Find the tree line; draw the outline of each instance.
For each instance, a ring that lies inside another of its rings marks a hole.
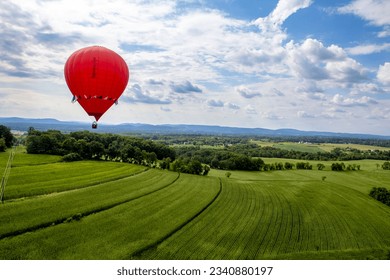
[[[43,132],[30,128],[25,142],[27,153],[34,154],[50,154],[63,156],[63,161],[92,160],[108,160],[125,162],[144,165],[151,167],[171,170],[179,172],[201,175],[207,175],[210,168],[194,159],[177,160],[175,151],[169,146],[150,140],[140,138],[110,134],[93,133],[86,131],[72,132],[68,134],[64,134],[56,130],[50,130]]]
[[[384,160],[390,160],[390,150],[368,150],[364,151],[356,149],[350,148],[335,148],[329,152],[316,152],[316,153],[282,149],[274,147],[264,146],[266,147],[260,147],[254,143],[249,143],[245,144],[239,144],[232,146],[226,148],[237,152],[241,152],[253,157],[283,158],[295,159],[304,160],[314,160],[329,161],[333,160],[342,161],[367,159]]]
[[[168,146],[151,141],[138,138],[109,134],[92,133],[87,131],[72,132],[68,134],[64,134],[56,130],[50,130],[43,132],[30,128],[25,142],[27,153],[34,154],[45,154],[60,155],[64,156],[64,160],[81,159],[97,159],[130,162],[140,164],[146,163],[153,164],[158,160],[169,158],[175,160],[175,151]]]

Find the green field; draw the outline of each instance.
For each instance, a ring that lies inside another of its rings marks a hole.
[[[390,208],[369,197],[368,193],[372,187],[381,186],[389,188],[390,172],[376,167],[384,162],[368,160],[351,162],[361,165],[361,171],[338,172],[330,171],[327,162],[325,170],[302,170],[255,172],[231,171],[230,179],[225,176],[226,171],[212,170],[208,176],[198,176],[159,170],[123,163],[96,161],[85,161],[69,163],[59,162],[59,157],[30,155],[18,150],[5,191],[5,202],[0,205],[0,259],[388,259],[390,255]],[[0,153],[0,167],[5,166],[8,157],[8,153]],[[267,163],[290,161],[294,160],[266,159]]]
[[[338,148],[344,149],[348,148],[353,149],[357,149],[363,151],[373,150],[386,151],[390,150],[390,148],[377,146],[365,145],[348,143],[344,144],[328,143],[310,143],[288,142],[274,142],[266,141],[252,140],[251,142],[263,147],[272,147],[287,150],[292,150],[296,151],[312,153],[323,152],[331,152],[333,149]]]

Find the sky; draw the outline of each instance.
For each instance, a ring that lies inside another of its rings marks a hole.
[[[166,124],[194,124],[277,129],[291,128],[309,131],[322,131],[390,135],[390,0],[255,0],[112,0],[108,1],[88,0],[1,0],[0,8],[0,117],[55,118],[60,120],[89,122],[93,121],[77,103],[71,103],[72,97],[64,78],[64,65],[68,57],[79,48],[95,45],[104,46],[120,54],[126,62],[130,71],[129,83],[118,104],[113,106],[98,122],[106,124],[131,123]]]

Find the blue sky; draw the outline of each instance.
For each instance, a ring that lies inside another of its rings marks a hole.
[[[105,1],[83,0],[76,1],[56,0],[5,0],[0,3],[0,117],[12,116],[83,121],[91,120],[78,104],[71,104],[71,95],[64,80],[63,69],[66,59],[77,49],[92,45],[102,45],[120,53],[130,68],[130,81],[117,106],[112,107],[101,119],[100,123],[202,124],[246,127],[289,128],[308,130],[381,134],[390,136],[390,0],[346,0],[336,1],[314,0],[216,0],[212,1],[198,0],[121,0]]]

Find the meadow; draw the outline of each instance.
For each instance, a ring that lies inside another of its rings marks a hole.
[[[368,160],[349,162],[359,164],[362,170],[337,172],[330,170],[330,163],[323,162],[326,166],[324,170],[315,170],[317,162],[313,161],[313,170],[289,170],[260,172],[232,171],[229,178],[225,177],[226,171],[212,169],[207,177],[148,168],[127,163],[98,161],[60,162],[60,157],[43,155],[28,155],[21,148],[16,155],[5,192],[5,201],[0,206],[0,259],[386,259],[390,258],[390,208],[367,195],[371,188],[380,186],[389,187],[390,172],[377,167],[382,161]],[[0,167],[5,166],[8,157],[8,153],[0,153]],[[283,159],[263,159],[267,163],[294,161]]]
[[[370,145],[357,144],[349,143],[320,143],[298,142],[277,142],[269,141],[251,140],[250,143],[253,143],[263,147],[272,147],[281,149],[286,150],[292,150],[296,151],[313,153],[322,152],[330,152],[334,149],[338,148],[343,149],[357,149],[362,151],[375,150],[383,151],[387,151],[390,149],[387,147],[376,146]]]

